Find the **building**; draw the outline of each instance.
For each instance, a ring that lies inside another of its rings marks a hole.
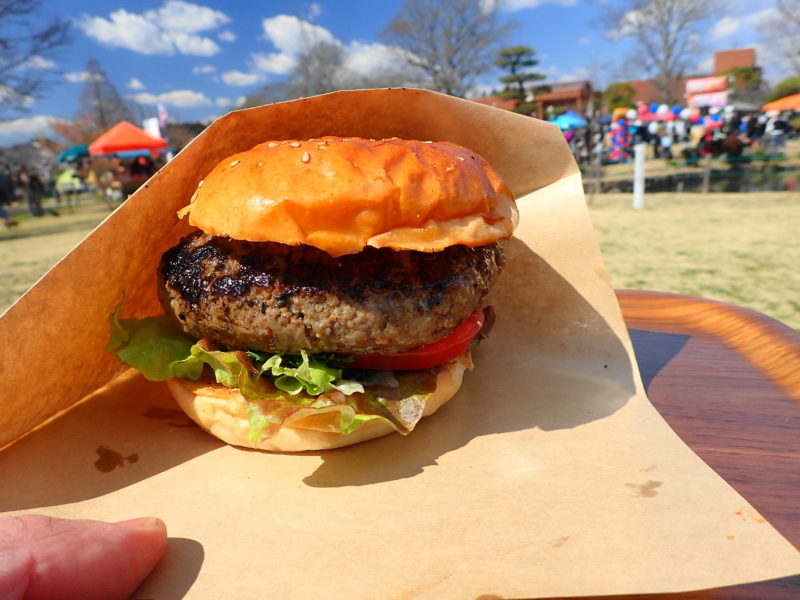
[[[590,83],[586,81],[577,81],[562,83],[544,84],[540,86],[550,91],[536,93],[532,99],[539,104],[538,114],[544,115],[550,106],[560,112],[571,110],[584,115],[590,102],[594,102],[594,106],[598,106],[601,96],[599,92],[594,91]],[[503,99],[493,95],[474,99],[474,101],[487,105],[512,110],[517,106],[517,100]]]
[[[559,112],[571,110],[584,115],[591,104],[598,107],[601,94],[595,91],[589,81],[575,81],[571,82],[544,84],[550,91],[535,94],[534,99],[539,104],[541,113],[546,113],[551,106]]]
[[[625,82],[635,90],[635,94],[633,98],[633,103],[643,103],[648,105],[653,103],[660,104],[664,102],[663,94],[653,79],[635,80]],[[684,77],[674,81],[670,87],[669,93],[672,100],[681,103],[685,96],[685,83],[688,78]]]
[[[676,102],[682,105],[686,105],[689,99],[687,95],[687,80],[699,80],[728,74],[735,69],[744,68],[761,70],[756,64],[755,49],[751,48],[726,50],[715,52],[713,56],[713,72],[698,74],[680,78],[673,82],[669,91],[670,102]],[[636,91],[632,102],[649,104],[656,103],[660,104],[665,101],[654,80],[636,80],[624,82],[631,86]],[[714,92],[721,91],[715,88]]]
[[[756,65],[756,58],[755,49],[750,48],[744,49],[737,49],[715,52],[714,57],[714,69],[713,74],[718,75],[725,74],[737,68],[758,68]]]
[[[508,110],[514,110],[517,104],[517,100],[513,99],[504,99],[494,95],[472,99],[476,102],[489,106],[491,106]]]

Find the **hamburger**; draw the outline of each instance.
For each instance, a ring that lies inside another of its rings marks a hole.
[[[473,151],[448,142],[324,137],[307,140],[268,141],[221,161],[198,185],[188,205],[177,214],[197,229],[163,254],[158,269],[158,293],[165,315],[141,320],[119,318],[119,306],[112,317],[109,350],[152,380],[164,380],[181,408],[201,427],[229,444],[272,451],[320,450],[353,444],[393,432],[409,434],[422,417],[432,414],[458,391],[465,370],[472,368],[471,348],[491,322],[487,297],[503,265],[503,253],[498,241],[511,236],[518,217],[513,195],[490,165]]]

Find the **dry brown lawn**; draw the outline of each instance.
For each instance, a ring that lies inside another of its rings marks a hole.
[[[73,212],[59,207],[60,216],[47,215],[37,219],[19,218],[20,225],[11,229],[5,228],[0,222],[0,314],[8,307],[89,233],[98,224],[108,215],[109,211],[105,204],[92,203],[78,208]]]
[[[800,330],[800,192],[762,192],[749,194],[651,194],[646,196],[644,210],[631,209],[631,195],[613,194],[597,196],[589,211],[614,287],[621,288],[658,290],[706,297],[734,303],[758,310]]]

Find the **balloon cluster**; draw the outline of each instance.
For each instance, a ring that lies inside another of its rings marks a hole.
[[[666,104],[660,104],[655,103],[649,104],[641,103],[635,108],[629,109],[625,115],[627,119],[631,121],[639,119],[645,121],[661,120],[662,121],[671,121],[679,117],[681,113],[681,107],[678,105],[670,106]]]
[[[689,122],[694,125],[700,125],[712,129],[720,127],[723,123],[721,109],[717,107],[709,108],[709,115],[703,116],[698,108],[682,108],[678,105],[671,106],[654,103],[649,104],[641,103],[635,108],[629,108],[623,116],[630,122],[640,121],[672,121],[676,119],[681,119]]]

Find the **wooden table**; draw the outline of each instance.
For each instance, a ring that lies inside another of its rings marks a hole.
[[[697,298],[653,292],[619,291],[617,295],[633,342],[648,397],[673,428],[687,444],[741,494],[791,542],[800,549],[800,333],[765,315],[732,305]],[[657,600],[800,600],[800,579],[800,575],[774,581],[682,594],[613,597],[621,599],[644,598]]]

